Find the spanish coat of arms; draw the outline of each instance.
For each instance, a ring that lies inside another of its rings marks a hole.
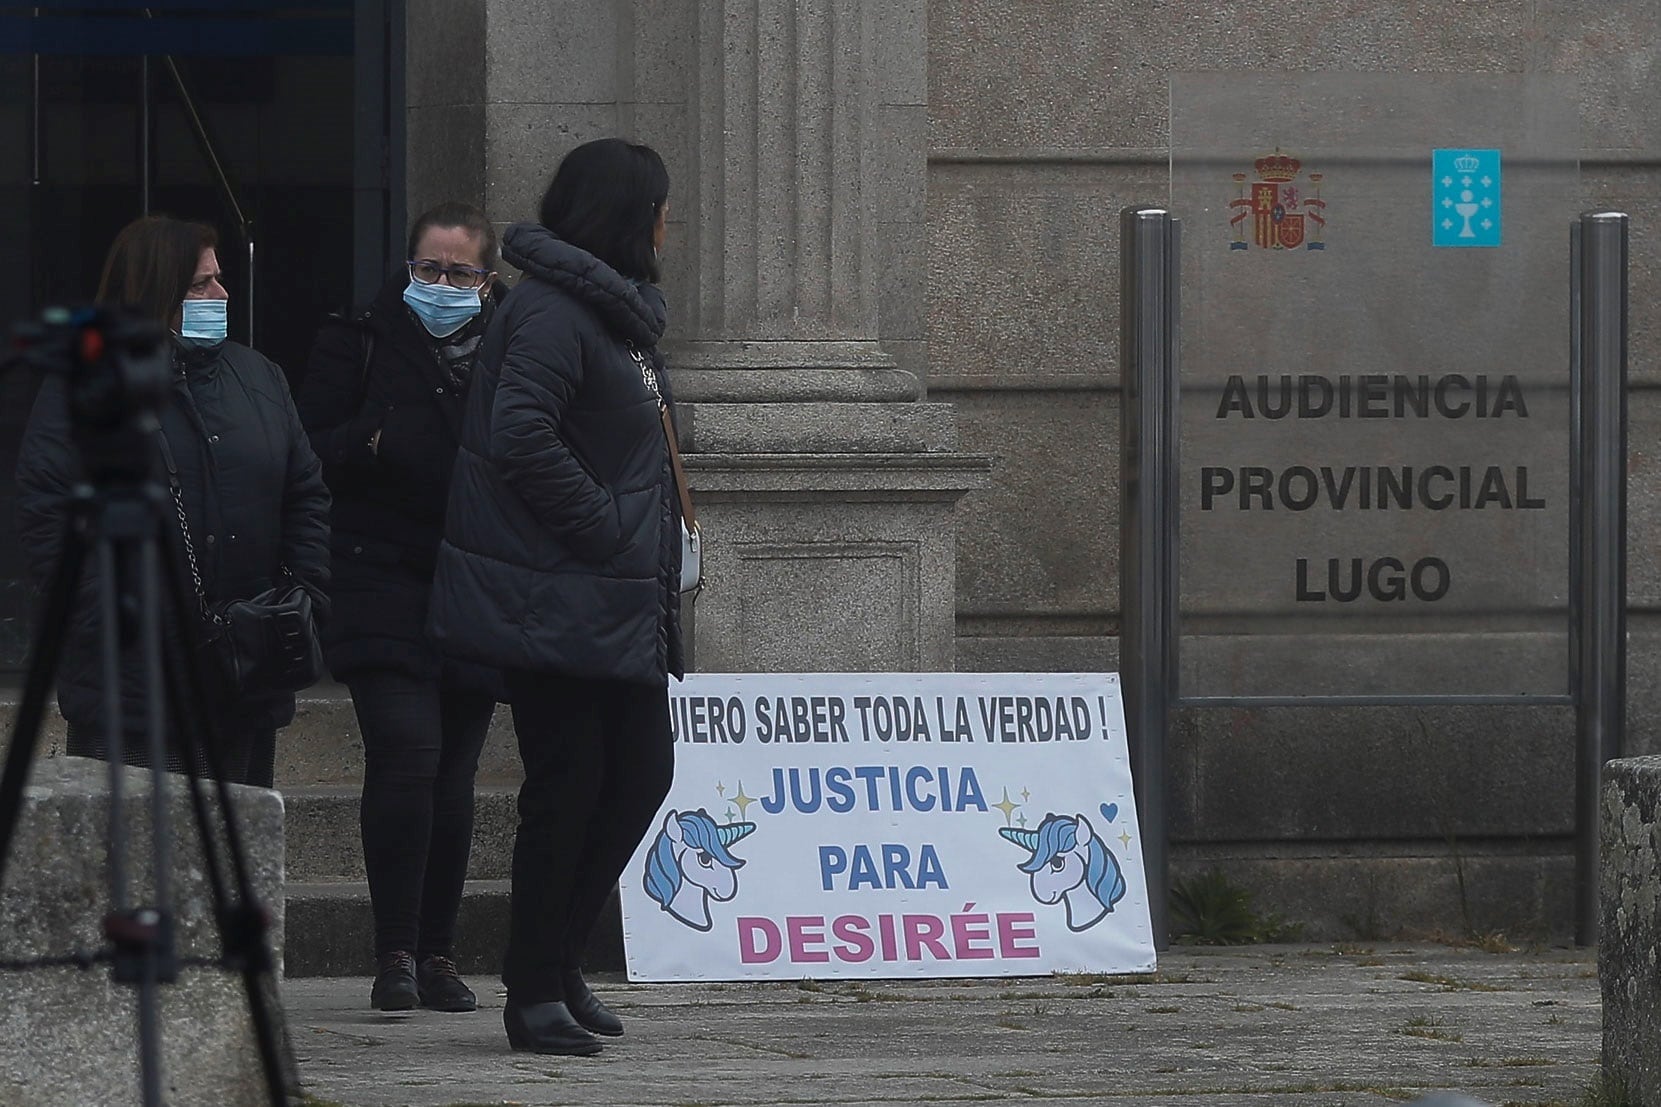
[[[1325,202],[1320,195],[1324,174],[1311,172],[1306,175],[1307,189],[1300,187],[1298,180],[1303,168],[1299,159],[1282,153],[1278,149],[1272,154],[1258,158],[1253,163],[1256,179],[1245,173],[1233,173],[1239,195],[1228,205],[1234,212],[1229,221],[1234,234],[1230,250],[1247,250],[1252,242],[1258,247],[1277,250],[1297,249],[1324,250]],[[1251,224],[1248,242],[1246,224]]]

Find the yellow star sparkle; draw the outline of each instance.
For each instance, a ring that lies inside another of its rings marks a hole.
[[[758,801],[753,797],[747,796],[744,792],[741,779],[738,784],[738,790],[732,798],[732,802],[737,806],[739,812],[740,818],[745,817],[749,805]]]
[[[1023,787],[1021,794],[1023,798],[1023,804],[1030,799],[1030,793],[1027,788]]]
[[[1122,830],[1118,838],[1121,842],[1123,847],[1128,849],[1128,847],[1132,839],[1128,833]]]
[[[1002,800],[998,803],[991,805],[993,807],[1003,811],[1006,819],[1006,826],[1010,824],[1011,817],[1014,811],[1022,805],[1011,801],[1008,792],[1007,787],[1004,787],[1002,795]]]
[[[718,781],[716,788],[718,795],[725,797],[725,791],[724,784]]]

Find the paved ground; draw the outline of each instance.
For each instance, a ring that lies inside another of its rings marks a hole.
[[[511,1054],[501,1029],[499,988],[474,980],[486,1008],[473,1015],[380,1015],[366,1009],[366,980],[291,980],[283,988],[306,1087],[319,1101],[361,1107],[447,1107],[454,1104],[680,1105],[965,1103],[1137,1107],[1159,1104],[1368,1107],[1411,1100],[1433,1089],[1455,1089],[1493,1104],[1572,1106],[1593,1082],[1600,1045],[1600,1015],[1594,953],[1574,950],[1508,953],[1383,943],[1375,946],[1297,946],[1173,950],[1155,978],[1057,978],[923,983],[634,986],[596,980],[597,990],[628,1022],[628,1034],[592,1060]]]

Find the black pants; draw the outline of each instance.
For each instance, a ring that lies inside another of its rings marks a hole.
[[[217,731],[221,744],[219,758],[227,782],[273,788],[276,733],[275,728],[240,725],[220,720]],[[102,727],[70,724],[67,729],[66,750],[72,756],[109,760],[110,754]],[[128,765],[146,767],[150,764],[147,736],[143,730],[124,732],[122,746],[122,761]],[[170,744],[166,752],[166,769],[176,773],[185,773],[185,764],[177,748]],[[197,773],[205,778],[208,774],[206,764],[198,762]]]
[[[503,977],[511,999],[524,1004],[564,1000],[562,973],[579,968],[592,930],[612,890],[668,792],[673,773],[673,749],[666,688],[613,681],[575,679],[547,673],[517,672],[506,674],[525,777],[518,799],[519,820],[513,856],[510,935]]]
[[[458,689],[441,680],[422,680],[398,671],[363,672],[348,681],[365,747],[365,771],[360,814],[362,840],[374,916],[376,955],[402,950],[418,956],[451,954],[472,842],[474,811],[474,778],[495,705],[493,696]]]

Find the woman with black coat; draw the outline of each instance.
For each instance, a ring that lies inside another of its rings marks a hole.
[[[586,1056],[602,1049],[596,1034],[621,1035],[623,1024],[588,988],[579,970],[588,939],[605,901],[667,794],[674,768],[666,683],[683,671],[678,615],[680,554],[674,486],[661,412],[667,400],[653,354],[666,320],[656,260],[667,217],[668,174],[651,149],[609,138],[580,146],[564,158],[542,201],[539,224],[516,224],[505,235],[504,256],[524,273],[488,328],[467,407],[434,590],[430,625],[446,653],[504,669],[525,774],[513,860],[504,1022],[513,1049]]]
[[[482,336],[496,306],[496,240],[485,214],[469,206],[447,202],[422,215],[411,228],[407,266],[353,324],[330,324],[318,335],[299,404],[333,494],[334,612],[324,643],[331,673],[350,688],[364,744],[365,768],[360,815],[362,840],[374,914],[377,969],[370,1002],[378,1010],[476,1010],[476,997],[457,974],[452,949],[473,833],[475,773],[498,695],[499,676],[488,669],[443,661],[426,634],[427,609],[466,393]]]
[[[199,577],[197,604],[216,610],[231,600],[253,598],[290,578],[307,588],[321,617],[328,580],[328,492],[280,368],[255,351],[226,339],[228,294],[220,282],[215,231],[207,226],[158,215],[138,219],[119,234],[106,261],[97,299],[166,326],[174,378],[162,413],[156,460],[158,477],[170,466],[177,474],[179,507],[167,505],[172,572]],[[35,581],[46,582],[60,557],[71,489],[84,475],[72,437],[63,374],[44,380],[22,440],[17,470],[19,535]],[[213,665],[203,665],[210,699],[204,705],[222,742],[223,769],[231,781],[270,788],[274,782],[275,736],[295,715],[292,691],[234,690]],[[112,750],[102,714],[99,606],[89,571],[70,619],[58,680],[59,705],[68,724],[68,752],[107,760]],[[127,763],[147,764],[144,666],[137,648],[126,651],[120,663],[121,756]],[[177,644],[190,640],[171,611],[162,631]],[[169,768],[185,768],[178,755],[170,755]],[[182,554],[187,526],[191,553]]]

